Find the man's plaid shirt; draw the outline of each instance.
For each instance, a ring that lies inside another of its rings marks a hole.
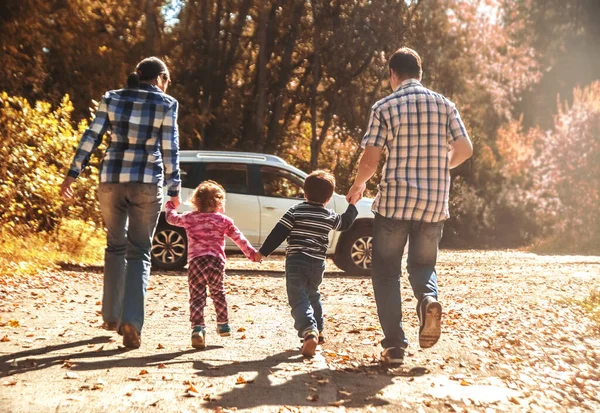
[[[107,92],[103,97],[95,114],[95,118],[83,135],[67,176],[77,178],[88,162],[91,154],[100,144],[105,133],[110,130],[110,140],[100,168],[100,183],[124,183],[129,182],[162,184],[166,181],[169,197],[178,195],[180,188],[177,115],[178,111],[178,102],[155,86],[147,84],[141,84],[139,89],[124,89]]]
[[[362,147],[372,146],[386,148],[388,152],[386,162],[383,168],[379,191],[373,205],[373,211],[385,217],[403,220],[412,220],[426,222],[440,222],[450,217],[448,204],[450,183],[449,156],[450,144],[462,136],[468,136],[464,125],[454,104],[443,96],[425,88],[415,79],[410,79],[401,83],[393,93],[375,104],[372,108],[369,124],[361,143]]]

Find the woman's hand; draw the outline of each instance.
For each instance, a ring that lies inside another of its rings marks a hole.
[[[62,197],[66,199],[71,199],[73,196],[74,192],[72,188],[71,187],[72,184],[75,180],[76,179],[70,176],[67,176],[64,180],[60,187],[60,192]]]

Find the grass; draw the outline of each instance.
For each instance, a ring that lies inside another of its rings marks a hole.
[[[105,241],[104,232],[85,222],[73,220],[65,220],[59,230],[49,233],[33,233],[22,230],[18,232],[10,232],[0,229],[0,276],[29,276],[34,275],[42,271],[55,268],[62,263],[80,264],[84,265],[101,264],[103,260]]]

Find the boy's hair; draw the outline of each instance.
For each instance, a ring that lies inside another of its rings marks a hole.
[[[304,191],[306,199],[311,202],[325,204],[332,196],[335,189],[336,183],[335,177],[330,173],[324,170],[315,170],[305,179],[304,186]]]
[[[407,47],[402,47],[393,53],[389,61],[389,69],[395,72],[397,76],[420,79],[422,75],[422,66],[420,57],[416,51]]]
[[[201,183],[198,186],[194,191],[190,199],[191,203],[194,205],[194,209],[200,212],[214,212],[218,207],[223,205],[225,201],[226,193],[223,187],[215,181],[209,180]]]

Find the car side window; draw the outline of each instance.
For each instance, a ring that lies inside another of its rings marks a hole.
[[[183,188],[191,188],[191,189],[195,188],[198,184],[194,178],[196,165],[192,163],[180,163],[180,170],[181,184]]]
[[[302,178],[286,170],[274,167],[264,166],[260,168],[260,174],[262,182],[264,196],[287,198],[303,198],[304,194],[303,189],[303,182]]]
[[[202,180],[212,180],[222,185],[226,192],[242,194],[249,194],[248,171],[247,165],[234,163],[205,163]]]

